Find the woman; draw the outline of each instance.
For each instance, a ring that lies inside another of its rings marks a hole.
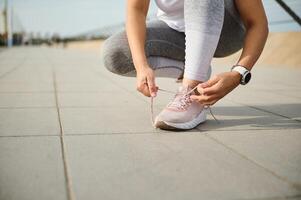
[[[155,119],[155,127],[163,129],[178,129],[183,130],[193,128],[206,120],[205,106],[212,105],[239,85],[248,83],[251,77],[250,71],[261,54],[267,38],[268,32],[267,18],[261,0],[155,0],[158,7],[158,19],[146,23],[146,18],[149,6],[150,0],[128,0],[127,7],[126,31],[114,35],[106,41],[103,50],[103,57],[106,68],[114,73],[127,76],[137,75],[137,90],[146,96],[155,98],[158,88],[155,82],[155,76],[179,77],[183,75],[182,85],[174,99],[167,106]],[[239,59],[229,71],[210,78],[211,70],[210,63],[213,57],[224,57],[232,54],[242,48],[242,53]]]

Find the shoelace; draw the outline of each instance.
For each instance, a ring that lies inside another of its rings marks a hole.
[[[173,101],[168,104],[167,107],[171,108],[175,108],[173,107],[178,108],[185,109],[185,107],[189,106],[192,102],[189,95],[185,94],[186,95],[177,94],[176,93],[175,98],[178,98],[178,101]]]
[[[155,127],[154,114],[154,97],[152,97],[150,98],[151,104],[151,121],[153,126]],[[219,121],[215,116],[212,111],[210,106],[204,106],[204,109],[208,109],[211,115],[216,122],[219,123]],[[178,93],[171,91],[167,90],[158,88],[158,91],[160,91],[176,95]],[[182,99],[185,95],[186,96],[193,92],[197,87],[196,85],[195,87],[187,92],[188,93],[183,94]]]

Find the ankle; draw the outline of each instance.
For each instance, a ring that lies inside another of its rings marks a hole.
[[[198,84],[203,83],[201,81],[193,80],[188,79],[184,78],[182,83],[183,85],[183,86],[187,87],[192,88],[196,87]]]

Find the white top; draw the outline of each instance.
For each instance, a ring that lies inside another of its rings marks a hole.
[[[184,12],[184,0],[155,0],[156,3],[158,7],[157,17],[161,20],[165,22],[170,27],[176,30],[181,32],[185,32]]]

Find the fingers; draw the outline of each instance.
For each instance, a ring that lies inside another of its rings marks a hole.
[[[199,85],[203,88],[205,88],[210,87],[216,84],[219,80],[218,76],[213,76],[213,77],[206,82],[205,82]]]
[[[138,82],[137,89],[139,92],[148,97],[149,97],[151,96],[149,90],[147,83],[144,81],[140,82]]]
[[[155,84],[154,78],[147,78],[147,80],[141,81],[138,82],[137,90],[140,92],[144,95],[148,97],[155,97],[158,90],[158,88]]]
[[[153,70],[149,67],[146,67],[138,71],[137,72],[137,90],[146,96],[151,97],[149,96],[155,97],[157,92],[158,88],[155,83],[155,78]]]
[[[200,95],[203,95],[204,91],[202,84],[199,84],[197,87],[197,91],[198,91]]]
[[[148,97],[151,97],[151,94],[150,94],[148,86],[146,85],[141,92],[143,94]]]
[[[219,93],[219,89],[218,85],[216,85],[206,88],[203,89],[203,93],[202,94],[206,96],[215,95],[213,94],[218,94]]]
[[[190,100],[197,101],[203,105],[208,106],[210,106],[216,103],[220,98],[216,95],[207,96],[205,95],[192,95],[190,98],[192,99]]]
[[[153,97],[155,97],[157,92],[157,88],[156,86],[154,77],[148,77],[147,79],[147,83],[150,95]]]
[[[195,101],[197,101],[203,105],[208,106],[215,104],[216,102],[222,98],[222,92],[220,89],[220,85],[219,83],[220,79],[218,76],[214,76],[209,80],[208,81],[198,85],[197,89],[200,94],[201,95],[192,95],[190,98]]]
[[[217,93],[218,91],[217,83],[219,82],[219,78],[216,76],[215,76],[206,82],[199,84],[197,88],[198,92],[202,95],[209,95]]]

